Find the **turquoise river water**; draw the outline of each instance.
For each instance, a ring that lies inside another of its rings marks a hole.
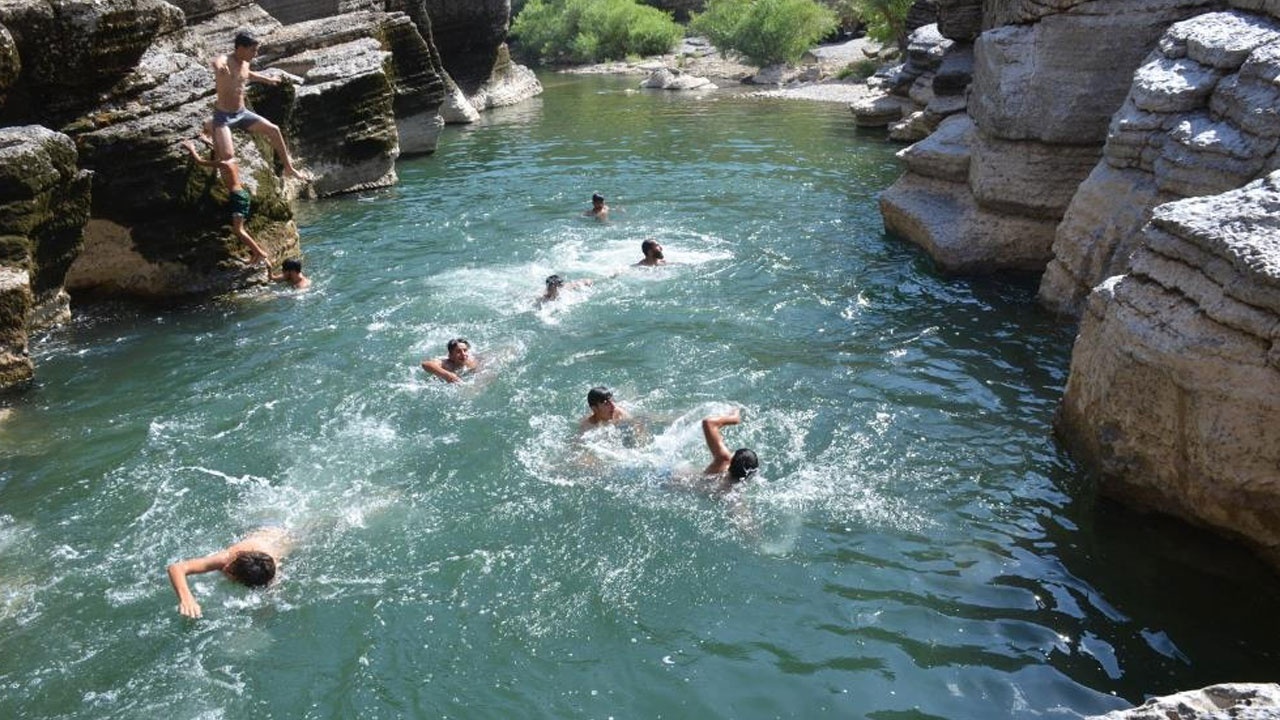
[[[0,718],[873,718],[878,720],[1080,717],[1213,682],[1280,678],[1278,581],[1246,552],[1178,525],[1108,505],[1052,439],[1051,419],[1065,379],[1074,330],[1036,309],[1033,282],[942,278],[916,249],[883,234],[875,198],[900,172],[892,143],[856,130],[843,106],[757,99],[727,92],[702,98],[633,91],[636,79],[547,76],[544,96],[444,135],[436,155],[401,161],[397,188],[303,205],[298,211],[312,291],[258,289],[182,308],[79,307],[75,322],[37,338],[38,382],[2,401],[13,411],[0,427]],[[213,551],[259,525],[284,523],[298,541],[275,586],[255,593],[211,574],[192,578],[205,617],[183,619],[163,571],[168,562]],[[733,404],[744,407],[744,423],[724,431],[730,445],[756,448],[763,470],[738,503],[680,490],[671,478],[707,463],[697,419]],[[426,377],[418,363],[465,335],[487,366],[456,387]],[[576,434],[588,388],[607,384],[642,427]],[[551,272],[596,283],[540,310],[532,301]],[[672,264],[657,270],[631,268],[644,237],[660,239]],[[596,189],[609,196],[615,220],[604,226],[578,216]]]

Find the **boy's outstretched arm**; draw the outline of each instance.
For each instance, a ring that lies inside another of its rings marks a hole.
[[[198,574],[222,569],[230,560],[230,554],[224,550],[213,554],[199,558],[186,559],[169,565],[167,569],[168,575],[179,601],[179,611],[182,615],[193,618],[201,617],[201,608],[191,592],[187,582],[186,576],[190,574]]]
[[[712,456],[712,463],[703,471],[708,474],[723,472],[728,468],[732,458],[732,452],[727,448],[721,433],[721,427],[728,425],[737,425],[741,420],[741,415],[739,410],[735,408],[731,413],[720,416],[708,416],[702,420],[702,428],[706,444]]]

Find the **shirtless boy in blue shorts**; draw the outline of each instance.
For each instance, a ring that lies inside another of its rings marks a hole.
[[[233,52],[215,59],[211,64],[215,77],[216,98],[212,121],[205,126],[211,137],[217,157],[224,161],[234,156],[231,129],[240,129],[266,137],[282,163],[285,176],[306,180],[311,178],[295,167],[279,127],[275,124],[248,110],[245,105],[246,86],[250,80],[275,85],[282,83],[281,77],[261,74],[250,69],[250,65],[259,48],[259,41],[247,32],[241,32],[235,35]]]

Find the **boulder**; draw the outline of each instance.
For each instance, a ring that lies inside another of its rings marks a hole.
[[[678,69],[666,68],[660,68],[647,77],[640,85],[641,88],[681,91],[692,90],[706,90],[717,89],[716,85],[706,78],[685,73]]]
[[[1073,353],[1065,395],[1056,420],[1056,431],[1078,460],[1100,476],[1100,491],[1130,504],[1171,514],[1247,543],[1280,568],[1280,390],[1280,173],[1226,193],[1158,205],[1129,264],[1129,272],[1101,283],[1089,297]]]
[[[975,70],[969,110],[980,127],[989,134],[1008,140],[1035,139],[1057,144],[1102,144],[1106,138],[1109,118],[1121,105],[1131,85],[1132,75],[1158,40],[1162,29],[1211,3],[1188,0],[1171,0],[1162,3],[1130,4],[1116,12],[1092,12],[1094,3],[1081,3],[1079,7],[1045,17],[1035,24],[1002,27],[983,33],[975,43]]]
[[[859,101],[850,105],[850,109],[855,118],[855,124],[861,127],[884,127],[902,119],[904,115],[914,109],[914,105],[907,99],[889,95],[881,95]]]
[[[469,96],[470,102],[478,110],[483,110],[514,105],[542,93],[542,85],[532,70],[511,61],[509,49],[504,43],[496,52],[493,66],[488,80]]]
[[[1134,76],[1128,98],[1111,120],[1101,163],[1124,172],[1095,171],[1081,186],[1058,232],[1054,247],[1055,260],[1040,289],[1040,301],[1057,312],[1078,313],[1087,290],[1111,275],[1125,272],[1143,224],[1156,204],[1180,198],[1219,194],[1241,186],[1277,168],[1276,148],[1280,137],[1280,89],[1274,81],[1280,77],[1280,21],[1239,11],[1209,12],[1172,25]]]
[[[511,7],[510,0],[426,0],[425,6],[432,23],[436,46],[447,72],[469,97],[475,95],[497,75],[506,75],[505,63],[509,63],[509,55],[505,62],[499,56],[500,50],[505,50]]]
[[[971,155],[970,144],[974,130],[972,120],[966,115],[959,115],[943,121],[937,130],[924,139],[896,153],[912,173],[955,183],[964,183],[968,181]]]
[[[1139,706],[1126,710],[1120,710],[1093,717],[1089,720],[1223,720],[1230,718],[1237,720],[1269,720],[1280,716],[1280,685],[1273,683],[1234,683],[1222,684],[1162,697],[1151,698]]]
[[[1053,145],[1032,141],[1013,141],[996,138],[981,132],[974,132],[971,143],[971,158],[968,186],[978,204],[991,211],[1057,222],[1062,217],[1079,185],[1089,174],[1101,155],[1101,148],[1093,145]]]
[[[940,32],[944,37],[954,40],[965,42],[970,42],[976,38],[982,29],[982,0],[938,0],[937,5],[938,18],[937,22]]]
[[[1142,227],[1150,220],[1152,209],[1158,204],[1176,199],[1159,191],[1151,174],[1132,169],[1118,168],[1105,162],[1097,164],[1079,188],[1055,233],[1053,256],[1040,283],[1038,299],[1041,304],[1055,313],[1071,317],[1079,316],[1085,299],[1101,277],[1127,269],[1128,259],[1140,240]]]

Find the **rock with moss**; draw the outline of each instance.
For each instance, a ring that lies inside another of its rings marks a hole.
[[[0,263],[0,388],[5,388],[28,381],[34,376],[34,367],[28,351],[28,332],[25,318],[30,314],[33,303],[28,272]]]
[[[1,116],[9,122],[36,122],[58,128],[69,119],[91,108],[119,82],[129,75],[156,37],[182,29],[185,17],[178,8],[162,0],[64,0],[58,3],[38,2],[18,2],[0,3],[0,24],[6,28],[16,48],[21,70],[15,83],[11,84]]]
[[[68,304],[64,286],[68,269],[81,249],[84,227],[90,212],[91,175],[77,166],[78,156],[76,148],[68,136],[33,125],[0,129],[0,263],[27,273],[33,303],[23,321],[24,326],[38,327],[66,320]]]

